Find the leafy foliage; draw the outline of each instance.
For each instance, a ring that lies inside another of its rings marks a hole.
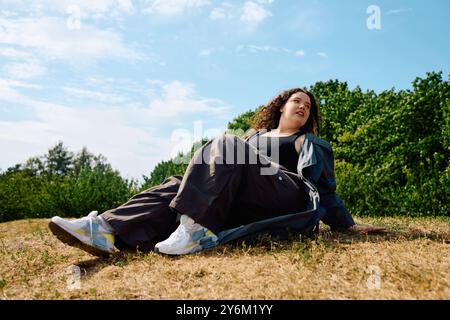
[[[364,215],[449,215],[450,186],[449,173],[450,146],[449,142],[450,86],[448,81],[443,81],[441,73],[432,72],[427,74],[427,78],[416,78],[412,84],[412,90],[388,90],[377,95],[371,91],[363,93],[358,87],[350,92],[345,83],[334,81],[316,84],[310,88],[315,93],[322,103],[323,130],[321,135],[333,144],[336,163],[336,173],[338,181],[338,191],[352,211]]]
[[[95,156],[84,149],[76,155],[68,151],[60,141],[56,146],[50,149],[47,154],[41,157],[32,157],[23,164],[17,165],[0,174],[0,221],[5,221],[23,218],[61,216],[84,216],[92,210],[103,211],[118,206],[129,198],[135,191],[137,182],[124,180],[117,171],[113,170],[102,155]]]
[[[246,131],[251,128],[253,118],[255,114],[255,110],[250,110],[240,115],[227,124],[228,130],[233,131],[237,131],[241,130],[245,132]]]

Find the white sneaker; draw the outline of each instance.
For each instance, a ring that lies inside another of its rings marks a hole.
[[[100,217],[97,217],[98,211],[93,211],[86,217],[74,220],[69,220],[56,216],[50,219],[49,227],[53,234],[58,237],[58,239],[67,244],[81,249],[98,256],[102,256],[113,252],[114,248],[114,235],[113,230],[101,221]]]
[[[169,238],[155,245],[155,251],[161,253],[172,255],[179,255],[193,253],[204,249],[213,247],[217,245],[217,236],[207,228],[195,222],[193,219],[186,215],[181,215],[179,227],[171,234]]]

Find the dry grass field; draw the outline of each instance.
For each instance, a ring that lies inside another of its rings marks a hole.
[[[278,241],[263,240],[257,245],[222,246],[188,256],[170,257],[153,253],[131,252],[120,252],[108,258],[98,258],[59,242],[47,229],[47,220],[43,219],[14,221],[0,224],[0,299],[450,299],[450,218],[368,218],[356,217],[356,222],[384,226],[390,230],[386,235],[353,235],[331,232],[324,227],[317,241]],[[73,270],[81,272],[79,280]]]

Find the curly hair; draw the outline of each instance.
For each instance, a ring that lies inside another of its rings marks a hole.
[[[251,128],[254,130],[268,129],[266,130],[274,129],[278,127],[281,114],[280,110],[294,93],[303,92],[309,96],[311,103],[310,115],[304,126],[304,130],[319,136],[319,128],[320,124],[319,113],[319,105],[314,95],[306,89],[298,88],[293,88],[291,89],[285,90],[280,93],[269,101],[266,105],[261,106],[256,112],[251,123]]]

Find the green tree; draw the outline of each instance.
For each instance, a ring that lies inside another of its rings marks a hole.
[[[48,152],[45,156],[45,161],[46,171],[50,174],[54,174],[58,175],[63,176],[69,172],[73,169],[73,153],[67,150],[67,149],[60,140],[55,146],[48,150]]]
[[[233,131],[239,131],[241,130],[245,132],[251,128],[252,122],[255,114],[255,110],[250,110],[248,111],[243,113],[239,115],[230,122],[229,122],[227,126],[228,130]]]
[[[130,198],[137,190],[137,184],[134,180],[129,181],[121,177],[118,171],[112,169],[103,155],[94,155],[84,148],[75,156],[63,146],[62,142],[55,147],[51,148],[45,156],[39,157],[32,157],[23,164],[19,164],[10,168],[4,172],[0,173],[0,222],[15,219],[37,217],[50,217],[56,215],[73,217],[86,215],[91,210],[104,211],[118,206]]]

